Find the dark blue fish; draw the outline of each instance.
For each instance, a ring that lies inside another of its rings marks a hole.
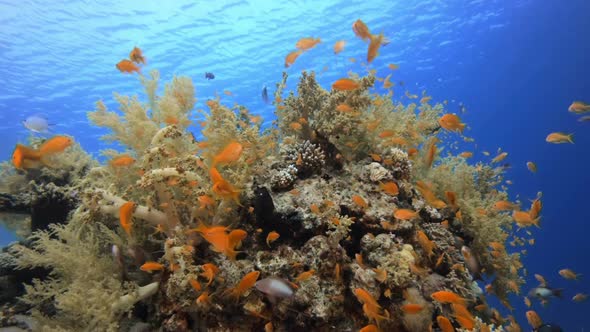
[[[267,88],[266,86],[263,86],[262,93],[262,97],[263,101],[267,104],[269,103],[269,100]]]
[[[205,78],[209,80],[214,79],[215,77],[215,75],[214,74],[210,72],[206,72],[205,74]]]

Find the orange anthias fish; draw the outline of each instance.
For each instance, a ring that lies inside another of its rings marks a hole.
[[[111,165],[111,167],[126,167],[131,165],[135,163],[135,159],[130,156],[125,154],[126,155],[121,155],[109,161],[109,165]]]
[[[296,44],[296,48],[301,50],[306,51],[314,47],[319,43],[321,42],[321,38],[316,38],[308,37],[306,38],[301,38]]]
[[[231,141],[220,153],[213,158],[212,168],[213,167],[218,164],[223,164],[221,165],[229,164],[235,162],[239,159],[241,155],[243,150],[243,145],[235,141]]]
[[[125,202],[119,209],[119,214],[121,227],[125,230],[125,231],[129,236],[131,233],[131,229],[133,224],[132,222],[132,218],[133,212],[135,208],[135,203],[131,202]]]
[[[289,67],[295,62],[299,55],[301,55],[303,51],[301,50],[296,50],[298,51],[294,51],[288,54],[285,59],[285,67]]]
[[[133,62],[137,63],[138,64],[145,64],[146,61],[144,55],[143,57],[142,51],[140,48],[136,47],[135,46],[131,52],[130,51],[129,59]]]
[[[529,160],[526,164],[528,170],[532,172],[532,173],[536,173],[537,171],[537,167],[535,163],[530,161]]]
[[[444,114],[438,121],[441,127],[447,130],[452,131],[456,131],[463,132],[464,128],[465,128],[465,124],[461,123],[461,121],[457,115],[453,114]]]
[[[295,282],[300,282],[304,281],[308,279],[314,275],[316,271],[312,269],[311,270],[300,273],[295,279]]]
[[[352,29],[356,36],[366,41],[370,40],[371,36],[371,34],[367,26],[364,22],[359,19],[353,23],[352,28]]]
[[[508,153],[507,152],[503,152],[499,154],[491,160],[492,163],[496,163],[501,161],[505,159],[507,157]]]
[[[135,72],[139,73],[140,72],[140,68],[130,60],[125,59],[116,64],[117,69],[124,73],[131,73]]]
[[[396,219],[405,220],[410,220],[415,218],[418,217],[418,212],[416,211],[411,210],[407,209],[398,209],[394,212],[394,216]]]
[[[507,211],[516,209],[518,206],[508,201],[499,201],[494,204],[493,208],[498,211]]]
[[[573,134],[567,134],[560,132],[553,132],[555,133],[550,133],[546,138],[546,142],[557,144],[569,143],[573,144]]]
[[[526,317],[528,321],[529,324],[535,329],[539,328],[543,323],[541,318],[540,317],[535,311],[531,310],[526,312]]]
[[[345,91],[350,91],[358,89],[361,86],[357,82],[351,79],[345,78],[341,78],[332,84],[332,89],[336,90]]]
[[[457,294],[453,292],[449,291],[438,291],[431,294],[431,297],[438,302],[443,303],[454,303],[458,304],[465,305],[465,299],[464,299]]]
[[[215,194],[224,199],[233,199],[238,205],[240,204],[239,199],[240,191],[235,188],[228,182],[224,179],[216,168],[212,167],[209,172],[213,183],[212,190]]]
[[[532,218],[529,212],[525,211],[514,211],[512,215],[513,218],[516,223],[521,227],[528,227],[534,225],[540,228],[539,223],[539,218]]]
[[[371,35],[370,42],[367,53],[367,62],[369,63],[373,61],[376,57],[378,55],[378,51],[383,42],[384,38],[382,34],[378,35]]]
[[[361,196],[357,195],[353,195],[352,198],[352,200],[355,204],[363,209],[367,209],[368,208],[368,204],[367,203]]]
[[[146,262],[140,267],[140,270],[147,272],[151,272],[150,273],[154,271],[163,270],[164,268],[165,267],[161,264],[156,262],[150,261]]]
[[[203,270],[203,272],[199,275],[207,278],[207,287],[211,284],[215,276],[219,271],[218,267],[211,263],[207,263],[200,266]]]
[[[436,317],[436,318],[439,329],[440,328],[442,332],[454,332],[455,330],[452,324],[449,319],[443,316],[440,315]]]
[[[399,194],[399,189],[398,185],[394,182],[392,181],[388,181],[390,182],[380,183],[379,185],[382,190],[389,195],[394,196]]]
[[[73,144],[73,140],[69,137],[65,136],[54,136],[46,141],[41,145],[39,149],[39,153],[41,154],[41,158],[46,155],[58,153],[63,152],[67,148]]]
[[[582,114],[588,112],[590,112],[590,105],[584,102],[580,101],[575,101],[568,107],[568,111],[577,114]]]
[[[198,227],[189,231],[195,232],[193,231],[199,232],[204,239],[211,245],[214,251],[225,254],[229,258],[234,261],[238,252],[235,251],[235,247],[237,244],[234,239],[232,241],[227,233],[227,227],[223,226],[213,226],[209,227],[204,225],[203,223],[199,223]]]
[[[439,209],[446,207],[446,203],[442,200],[438,199],[430,187],[430,186],[425,183],[421,181],[417,181],[416,184],[416,188],[421,194],[427,202],[427,203],[436,208]]]
[[[228,293],[235,298],[237,302],[242,295],[247,291],[254,286],[260,274],[260,271],[253,271],[244,276],[240,282],[233,288],[227,290]]]
[[[270,244],[275,241],[280,237],[280,235],[279,233],[275,231],[271,231],[267,236],[266,238],[266,242],[268,246],[269,248],[270,246]]]
[[[562,269],[558,271],[558,274],[564,278],[570,280],[578,280],[578,279],[580,276],[580,274],[575,273],[573,270],[569,269]]]
[[[436,246],[435,242],[429,239],[427,235],[422,231],[417,231],[417,240],[418,242],[422,248],[426,253],[428,257],[432,257],[434,248]]]
[[[402,311],[403,311],[408,314],[415,314],[421,312],[424,308],[424,306],[419,304],[410,303],[401,306]]]
[[[34,168],[38,167],[41,159],[41,155],[38,150],[33,149],[25,146],[21,144],[17,144],[11,158],[13,166],[17,169],[25,169]]]
[[[335,43],[333,49],[334,49],[334,53],[336,54],[340,53],[344,49],[346,42],[344,40],[340,40]]]

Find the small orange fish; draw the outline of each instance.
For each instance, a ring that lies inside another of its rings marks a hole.
[[[378,184],[382,190],[387,194],[393,196],[398,195],[399,193],[399,188],[395,182],[391,181],[387,182]]]
[[[466,152],[468,151],[464,152],[463,152],[458,155],[461,157],[466,158],[470,158],[474,155],[473,154],[472,152]]]
[[[124,73],[131,73],[135,72],[139,73],[140,72],[140,68],[130,60],[125,59],[116,64],[117,69]]]
[[[210,176],[213,182],[212,191],[218,196],[224,199],[231,199],[235,201],[238,205],[240,204],[239,199],[240,191],[235,188],[228,182],[224,179],[216,168],[212,167],[209,171]]]
[[[197,291],[201,291],[202,289],[201,285],[197,280],[193,279],[189,279],[189,283],[190,283],[192,288]]]
[[[445,290],[441,291],[438,291],[431,294],[431,297],[435,300],[441,303],[454,303],[458,304],[465,305],[465,299],[464,299],[457,294],[453,292],[449,291],[443,291]]]
[[[367,56],[367,62],[370,63],[375,59],[378,54],[378,51],[384,40],[384,36],[381,34],[379,35],[371,35],[370,39],[370,43],[368,47]]]
[[[424,156],[424,162],[427,168],[431,167],[436,156],[437,149],[436,144],[436,140],[432,140],[424,147],[426,148],[426,152]]]
[[[308,279],[315,274],[316,271],[312,269],[311,270],[300,273],[295,279],[295,282],[300,282],[304,281]]]
[[[73,144],[73,140],[70,137],[57,135],[47,140],[40,146],[39,151],[41,155],[41,160],[44,156],[62,152],[67,148]]]
[[[572,297],[572,299],[574,302],[578,302],[578,303],[582,302],[586,300],[588,296],[586,294],[580,293],[578,293]]]
[[[13,165],[16,169],[24,169],[35,168],[39,166],[39,162],[41,159],[41,155],[38,150],[33,149],[25,146],[21,144],[17,144],[13,152],[11,161]]]
[[[237,161],[240,157],[242,153],[243,149],[243,145],[235,141],[233,141],[226,145],[225,147],[221,152],[216,155],[213,159],[212,167],[215,167],[215,165],[220,164],[224,165],[232,163]]]
[[[368,208],[368,204],[367,203],[361,196],[357,195],[353,195],[352,198],[352,200],[355,204],[363,209],[367,209]]]
[[[408,209],[398,209],[394,211],[394,216],[396,219],[405,220],[410,220],[415,218],[418,217],[418,213],[419,212]]]
[[[524,227],[528,227],[534,225],[540,228],[539,223],[539,218],[532,218],[529,212],[523,211],[514,211],[512,215],[513,219],[519,226]]]
[[[418,242],[422,248],[426,253],[429,258],[433,255],[433,249],[434,249],[436,245],[434,241],[430,240],[426,234],[422,231],[417,231],[417,240]]]
[[[455,330],[448,318],[439,315],[439,316],[436,317],[437,323],[442,332],[454,332]]]
[[[376,325],[372,324],[368,324],[359,330],[359,332],[381,332],[381,331]]]
[[[441,127],[447,130],[452,131],[456,131],[463,132],[465,126],[456,114],[444,114],[438,121]]]
[[[419,304],[410,303],[401,306],[402,311],[407,314],[416,314],[420,312],[424,309],[424,306]]]
[[[206,286],[208,287],[212,282],[215,276],[219,271],[219,268],[214,265],[215,264],[210,263],[206,263],[201,266],[201,267],[204,271],[199,275],[207,278],[208,282]]]
[[[212,197],[205,195],[201,195],[197,199],[200,205],[199,209],[207,209],[212,207],[215,205],[215,201]]]
[[[573,144],[573,134],[567,134],[560,132],[553,132],[555,133],[550,133],[546,138],[546,142],[557,144],[569,143]]]
[[[577,114],[582,114],[588,112],[590,112],[590,105],[584,102],[580,101],[575,101],[568,107],[568,111]]]
[[[570,280],[578,280],[578,279],[580,276],[580,274],[575,273],[573,270],[569,269],[562,269],[558,271],[558,274],[564,278]]]
[[[239,283],[235,287],[228,290],[227,292],[232,296],[238,301],[241,296],[247,291],[254,286],[260,274],[260,271],[254,271],[245,275]]]
[[[335,43],[333,48],[334,50],[334,54],[336,54],[340,53],[344,49],[346,42],[344,40],[340,40]]]
[[[131,229],[133,224],[132,221],[132,217],[135,207],[135,203],[131,202],[127,202],[123,204],[122,204],[120,208],[119,209],[119,214],[121,227],[124,229],[127,234],[127,235],[131,235]]]
[[[387,271],[382,269],[375,268],[372,270],[376,273],[375,278],[378,281],[382,283],[383,283],[386,281],[387,277]]]
[[[296,50],[298,51],[294,51],[288,54],[285,59],[285,67],[290,67],[302,53],[304,51],[300,50]]]
[[[314,47],[319,43],[321,42],[321,38],[316,38],[309,37],[305,38],[301,38],[296,44],[296,48],[300,49],[301,50],[306,51]]]
[[[535,311],[531,310],[530,310],[526,312],[526,317],[528,321],[529,325],[530,325],[535,329],[539,328],[543,323],[541,318],[540,317]]]
[[[351,79],[345,78],[341,78],[333,83],[332,85],[332,89],[336,90],[345,91],[350,91],[358,89],[361,86],[357,82]]]
[[[536,173],[537,171],[537,167],[535,163],[530,161],[529,160],[526,164],[528,170],[532,172],[532,173]]]
[[[111,160],[109,163],[112,167],[126,167],[131,165],[135,163],[135,159],[130,156],[125,154],[126,155],[121,155]]]
[[[209,300],[210,298],[209,293],[206,291],[205,291],[197,298],[195,302],[198,304],[202,304],[211,301]]]
[[[133,62],[137,63],[138,64],[145,64],[146,62],[145,58],[142,53],[142,51],[140,48],[136,47],[135,46],[131,52],[130,51],[129,59]]]
[[[371,34],[367,26],[364,22],[359,19],[353,23],[352,28],[352,29],[356,36],[366,41],[371,39]]]
[[[266,238],[266,242],[268,246],[269,248],[270,246],[270,244],[275,241],[280,237],[280,235],[279,233],[275,231],[271,231],[267,236]]]
[[[514,210],[518,208],[518,206],[508,201],[499,201],[494,204],[493,208],[498,211],[505,211]]]
[[[507,157],[508,153],[507,152],[503,152],[499,154],[491,160],[491,163],[495,163],[499,162],[503,160]]]
[[[147,272],[151,272],[150,273],[154,271],[164,270],[164,266],[162,264],[152,261],[147,261],[149,262],[145,262],[140,268],[140,270]]]
[[[269,322],[264,326],[265,332],[273,332],[274,330],[272,322]]]

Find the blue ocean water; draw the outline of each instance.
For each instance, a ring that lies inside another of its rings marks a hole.
[[[500,147],[509,153],[511,191],[525,201],[542,191],[544,205],[541,229],[533,230],[536,240],[524,260],[529,274],[525,291],[535,286],[534,273],[542,274],[553,287],[565,288],[565,297],[545,307],[535,304],[534,308],[544,320],[558,323],[567,331],[579,331],[590,327],[590,302],[574,303],[570,299],[576,292],[590,293],[590,243],[588,235],[590,184],[590,123],[580,123],[566,109],[573,100],[590,101],[590,46],[588,42],[590,2],[586,0],[517,0],[345,1],[18,1],[1,0],[0,8],[0,160],[8,159],[16,142],[25,142],[28,133],[20,123],[29,115],[42,114],[54,125],[54,132],[73,135],[83,147],[97,156],[99,149],[111,147],[98,139],[106,131],[89,125],[85,115],[99,98],[115,109],[112,93],[140,94],[140,84],[135,76],[121,74],[114,66],[136,45],[142,48],[149,62],[144,71],[159,69],[164,83],[175,74],[190,76],[195,82],[199,108],[217,93],[229,104],[236,102],[263,116],[267,123],[273,120],[272,107],[261,102],[260,91],[263,85],[271,87],[280,80],[285,57],[300,37],[313,36],[322,38],[323,43],[300,57],[287,71],[291,75],[287,87],[294,88],[301,70],[327,71],[319,75],[319,82],[326,87],[348,71],[367,72],[358,62],[350,63],[349,58],[364,59],[367,47],[352,34],[351,24],[360,17],[374,32],[383,32],[391,41],[370,67],[386,74],[389,62],[401,65],[391,80],[402,81],[413,94],[425,90],[437,100],[449,100],[449,112],[459,112],[462,104],[468,111],[461,117],[470,126],[467,135],[475,138],[478,147],[476,157],[483,160],[482,150],[494,152]],[[574,132],[575,145],[552,145],[545,143],[545,136],[552,131]],[[571,268],[584,275],[580,282],[566,281],[557,275],[558,269]],[[525,308],[521,297],[513,297],[514,316],[526,327]],[[345,50],[336,57],[332,50],[333,43],[342,39],[348,41]],[[526,170],[525,161],[535,161],[540,169],[535,175]],[[0,228],[0,244],[4,244],[13,237]],[[214,72],[216,79],[209,81],[204,78],[204,72]],[[223,90],[232,91],[232,96],[223,95]]]

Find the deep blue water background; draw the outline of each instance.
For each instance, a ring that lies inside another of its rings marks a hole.
[[[545,321],[557,322],[567,331],[580,331],[590,326],[590,302],[578,304],[569,300],[577,292],[590,293],[590,243],[587,230],[590,219],[590,123],[580,123],[566,109],[573,100],[590,101],[590,0],[471,1],[273,1],[13,1],[1,0],[0,5],[0,159],[7,160],[16,142],[25,142],[28,134],[20,123],[27,115],[42,114],[55,124],[54,132],[73,135],[85,149],[97,155],[99,150],[110,146],[99,140],[104,130],[90,126],[85,115],[99,98],[115,109],[111,92],[142,94],[137,77],[119,74],[114,65],[136,45],[143,49],[149,63],[143,72],[159,68],[163,82],[169,81],[173,74],[188,75],[195,81],[199,108],[217,92],[228,105],[239,102],[271,122],[273,109],[260,101],[260,89],[265,84],[271,87],[280,80],[285,56],[300,37],[321,36],[323,43],[303,55],[286,71],[291,75],[287,86],[294,89],[298,73],[304,69],[320,71],[326,65],[330,68],[318,78],[325,87],[348,71],[365,72],[359,63],[350,63],[349,58],[365,59],[366,45],[354,36],[350,24],[360,17],[375,32],[384,32],[391,40],[371,66],[382,77],[389,73],[387,63],[398,63],[401,68],[393,74],[392,81],[404,81],[410,92],[418,94],[424,89],[438,101],[449,99],[448,112],[458,112],[460,101],[468,110],[462,117],[470,127],[466,134],[477,139],[476,159],[483,159],[482,150],[494,154],[498,146],[509,153],[511,193],[525,201],[543,191],[542,229],[533,231],[537,241],[524,259],[529,275],[524,291],[536,285],[532,273],[543,274],[552,286],[565,288],[565,297],[544,308],[535,303],[534,308]],[[552,131],[574,132],[575,145],[551,145],[544,142],[545,136]],[[565,266],[584,274],[580,282],[562,280],[556,273]],[[514,297],[515,315],[527,330],[522,297]],[[336,57],[332,51],[334,41],[347,40],[346,50]],[[531,174],[524,166],[528,159],[538,163],[539,173]],[[13,235],[0,229],[0,246],[11,240]],[[208,82],[203,76],[205,70],[215,73],[216,79]],[[395,97],[401,96],[404,90],[397,88]],[[222,95],[227,88],[234,96]]]

